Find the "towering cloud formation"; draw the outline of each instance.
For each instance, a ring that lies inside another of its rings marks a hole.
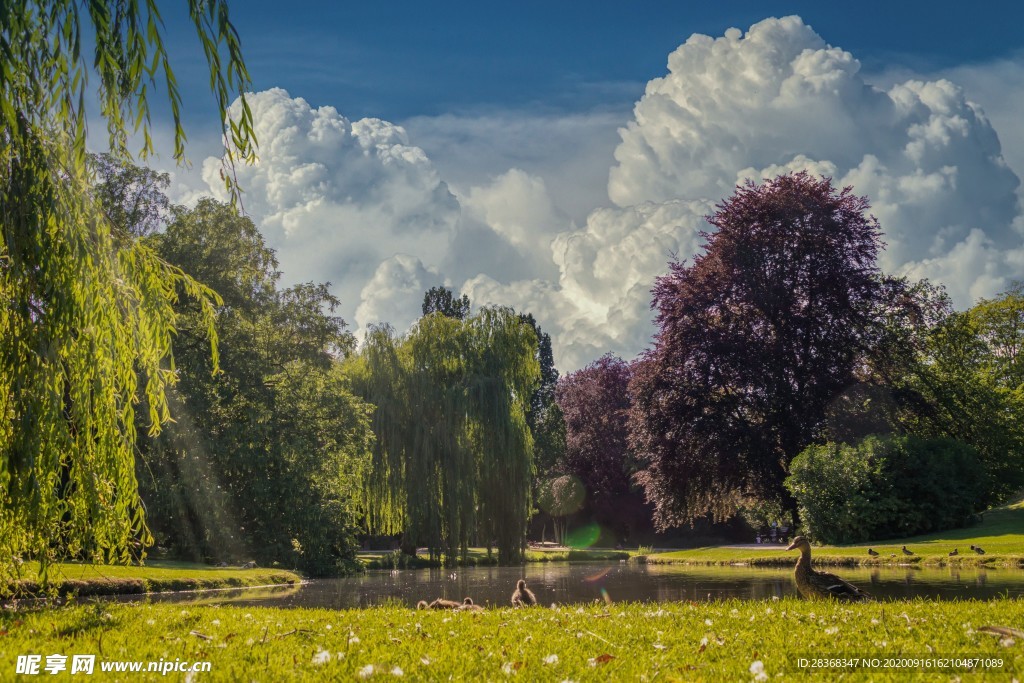
[[[558,364],[573,370],[609,350],[631,357],[650,337],[649,288],[673,255],[687,259],[699,250],[705,215],[739,183],[806,168],[869,196],[887,237],[883,268],[943,282],[961,307],[1024,276],[1024,225],[1017,200],[1018,178],[1002,159],[997,135],[981,111],[951,81],[908,81],[882,90],[866,82],[853,55],[829,45],[797,17],[761,21],[744,34],[732,28],[719,38],[695,35],[669,56],[667,74],[650,82],[624,129],[609,173],[608,194],[615,207],[593,210],[581,228],[567,223],[550,180],[516,169],[452,194],[422,150],[410,145],[403,128],[378,120],[349,121],[329,107],[316,109],[278,89],[255,95],[252,102],[260,143],[260,164],[240,171],[247,207],[280,255],[286,279],[331,281],[359,327],[383,319],[401,327],[416,317],[424,288],[446,281],[462,288],[476,304],[501,303],[532,312],[553,339]],[[211,187],[218,187],[213,160],[206,167]]]

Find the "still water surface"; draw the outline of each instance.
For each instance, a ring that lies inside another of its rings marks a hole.
[[[468,595],[483,606],[507,606],[518,579],[525,578],[541,604],[604,601],[694,601],[738,598],[759,600],[796,594],[791,568],[689,567],[674,565],[532,563],[522,567],[484,567],[390,571],[374,570],[357,577],[314,580],[297,587],[149,596],[152,601],[208,602],[283,607],[355,608],[391,602],[412,606],[420,599],[429,601],[439,597],[460,600]],[[1009,598],[1024,599],[1024,569],[835,568],[830,570],[883,600],[923,597],[939,600]]]

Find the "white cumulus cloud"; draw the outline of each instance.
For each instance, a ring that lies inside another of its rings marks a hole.
[[[952,79],[908,77],[873,86],[852,54],[829,44],[796,16],[758,22],[745,33],[731,28],[721,38],[694,35],[669,55],[667,74],[651,80],[619,133],[621,139],[612,156],[607,116],[532,117],[515,128],[512,115],[418,119],[413,124],[444,158],[445,174],[400,126],[372,118],[351,122],[331,107],[315,108],[279,89],[255,94],[251,100],[260,145],[258,165],[238,170],[246,207],[278,253],[287,281],[333,281],[345,315],[359,327],[385,320],[402,330],[418,317],[423,291],[443,282],[469,295],[474,305],[505,304],[532,313],[552,338],[559,368],[570,371],[611,350],[629,358],[647,346],[651,333],[650,289],[671,258],[688,259],[700,251],[706,215],[740,183],[805,169],[868,196],[886,235],[882,268],[946,284],[959,307],[1002,290],[1011,280],[1024,278],[1024,220],[1021,216],[1018,178],[1001,153],[1000,141],[987,116]],[[216,192],[218,161],[209,158],[204,166],[205,179]],[[596,196],[592,186],[599,175],[607,178],[607,196]],[[485,162],[479,157],[490,147],[501,162]]]

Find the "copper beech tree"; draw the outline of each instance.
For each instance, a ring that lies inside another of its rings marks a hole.
[[[740,187],[706,219],[717,231],[704,234],[706,246],[692,263],[672,262],[669,273],[657,280],[652,295],[658,329],[652,346],[635,364],[631,385],[630,441],[644,468],[637,476],[655,510],[655,524],[661,529],[686,523],[709,514],[718,519],[730,517],[744,500],[775,500],[792,512],[794,504],[782,485],[791,459],[822,434],[829,406],[865,372],[868,360],[890,336],[893,307],[907,299],[903,282],[883,277],[875,263],[883,245],[878,221],[868,213],[868,199],[855,195],[850,187],[838,191],[831,182],[802,172]]]

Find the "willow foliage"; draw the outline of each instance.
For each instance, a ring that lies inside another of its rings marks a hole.
[[[142,156],[151,152],[149,95],[160,75],[175,124],[175,159],[183,161],[185,135],[180,124],[180,97],[162,40],[161,22],[155,1],[0,0],[0,319],[0,585],[5,585],[23,557],[39,559],[43,569],[58,554],[123,561],[149,539],[134,477],[135,407],[142,400],[147,407],[150,432],[170,419],[165,391],[175,378],[171,349],[176,319],[174,304],[181,294],[198,300],[216,354],[213,318],[217,295],[161,260],[148,248],[116,233],[91,191],[92,179],[86,161],[85,96],[88,78],[96,79],[99,106],[114,157],[128,160],[127,139],[134,134],[142,136]],[[211,84],[223,115],[231,95],[249,85],[237,37],[221,0],[189,0],[188,8],[210,65]],[[224,128],[231,159],[250,159],[254,152],[251,117],[244,106],[242,119]],[[93,45],[93,58],[87,63],[83,42]]]
[[[355,390],[376,407],[372,421],[376,439],[374,458],[364,482],[363,504],[368,528],[372,533],[403,533],[412,544],[426,544],[434,557],[442,555],[451,563],[474,542],[497,546],[500,562],[509,563],[521,560],[531,505],[530,490],[534,471],[532,439],[526,419],[529,400],[540,379],[540,369],[536,358],[537,338],[532,328],[507,308],[484,308],[476,316],[460,319],[433,313],[422,318],[406,337],[397,337],[387,325],[372,329],[360,355],[349,364],[348,372]]]

